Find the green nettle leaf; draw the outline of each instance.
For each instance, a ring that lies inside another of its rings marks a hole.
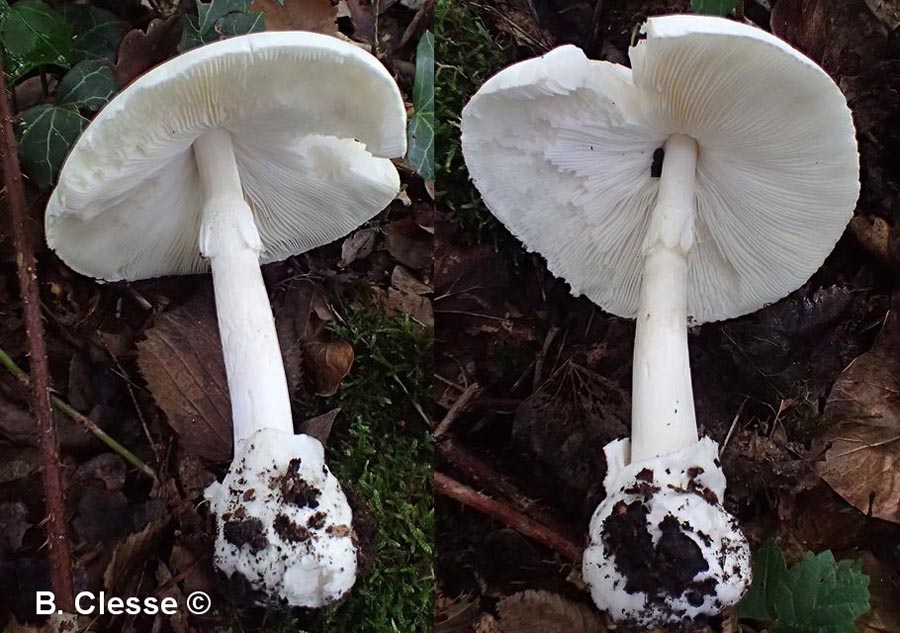
[[[869,610],[869,577],[863,572],[860,560],[835,560],[830,550],[817,554],[807,552],[800,561],[788,569],[782,552],[773,541],[768,541],[757,551],[754,561],[754,579],[751,589],[737,608],[738,617],[764,623],[772,633],[856,633],[855,620]]]
[[[64,14],[72,29],[73,37],[73,47],[71,61],[77,63],[84,60],[93,59],[116,61],[118,46],[128,29],[128,24],[109,11],[90,5],[64,5]]]
[[[72,49],[71,29],[59,13],[40,0],[21,0],[4,10],[0,24],[0,42],[4,50],[4,65],[10,81],[14,82],[32,70],[43,65],[54,65],[66,68],[70,66],[70,57]]]
[[[215,31],[226,37],[230,37],[240,35],[265,31],[264,13],[260,12],[251,12],[249,13],[235,13],[224,16],[216,22]]]
[[[63,78],[60,83],[58,89],[57,104],[62,105],[70,105],[80,109],[95,111],[103,107],[118,90],[112,70],[105,61],[93,60],[87,60],[75,65]]]
[[[408,148],[407,161],[426,180],[435,180],[434,149],[435,106],[434,97],[434,35],[427,30],[418,44],[416,56],[416,67],[413,91],[413,104],[415,111],[408,124]]]
[[[41,189],[47,189],[52,186],[70,149],[88,122],[73,105],[55,106],[45,104],[30,108],[23,113],[17,131],[20,156],[24,173]]]
[[[691,10],[696,13],[707,14],[722,16],[726,16],[734,13],[741,0],[691,0]]]

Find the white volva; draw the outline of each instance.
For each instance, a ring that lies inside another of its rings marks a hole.
[[[328,243],[352,231],[387,206],[399,191],[399,176],[390,159],[406,153],[406,111],[398,87],[386,69],[372,55],[336,38],[305,32],[271,32],[238,37],[194,49],[151,70],[123,90],[94,119],[69,154],[47,208],[45,226],[48,243],[67,264],[80,273],[113,282],[212,270],[218,321],[232,407],[235,457],[224,483],[212,485],[206,494],[217,517],[216,562],[226,574],[241,573],[264,601],[284,601],[295,606],[316,607],[338,599],[354,584],[357,552],[351,536],[351,511],[337,481],[326,469],[322,444],[308,436],[295,436],[286,376],[260,266]],[[285,498],[277,482],[298,480],[315,489],[315,507]]]
[[[550,270],[607,311],[636,320],[633,373],[633,414],[631,442],[610,444],[606,456],[617,455],[622,482],[607,486],[608,497],[594,515],[583,570],[596,604],[617,618],[652,626],[714,613],[739,600],[751,581],[747,543],[723,508],[724,481],[713,440],[697,436],[687,341],[687,325],[736,317],[763,308],[803,285],[831,251],[852,215],[859,192],[859,159],[851,115],[842,92],[819,66],[774,36],[748,25],[714,17],[676,15],[650,18],[644,26],[645,39],[630,49],[632,68],[587,59],[579,49],[567,45],[505,69],[486,82],[463,110],[462,145],[467,167],[488,208],[527,246],[545,257]],[[648,513],[645,527],[655,549],[662,546],[659,520],[669,515],[691,528],[674,540],[692,539],[706,558],[706,569],[693,582],[717,580],[716,591],[666,587],[627,592],[642,583],[624,578],[615,535],[607,530],[609,516],[626,509]],[[712,478],[722,484],[703,488],[717,493],[703,498],[688,489]],[[655,152],[665,151],[660,177],[651,172]],[[728,551],[731,568],[723,571],[719,556]],[[710,544],[698,535],[698,525],[709,529]],[[650,471],[657,475],[652,486],[642,479]]]

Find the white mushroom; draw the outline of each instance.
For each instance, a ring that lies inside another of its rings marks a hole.
[[[719,18],[682,15],[650,18],[644,26],[645,39],[629,50],[633,68],[587,59],[579,49],[568,45],[506,69],[487,81],[463,111],[462,148],[470,172],[488,207],[527,247],[544,255],[550,269],[608,312],[637,320],[633,373],[632,437],[625,462],[660,473],[657,458],[681,457],[685,468],[708,462],[709,449],[698,443],[687,343],[687,325],[731,318],[762,308],[801,286],[829,254],[851,217],[859,191],[859,160],[851,115],[841,91],[819,66],[775,37],[757,28]],[[644,612],[647,603],[666,604],[673,609],[685,594],[665,586],[626,602],[621,591],[609,592],[597,562],[609,556],[620,571],[617,550],[604,543],[602,524],[633,484],[614,485],[594,518],[584,571],[598,605],[620,618],[655,624],[717,610],[737,600],[749,582],[749,566],[739,561],[739,590],[724,589],[698,609]],[[647,529],[658,545],[661,525],[651,523],[659,510],[676,504],[666,485],[688,485],[677,472],[674,481],[658,478],[663,494],[641,495],[649,512]],[[714,502],[687,501],[691,525],[723,522],[721,483]],[[728,548],[743,562],[747,547],[737,548],[731,540],[704,551]],[[713,574],[717,562],[710,559],[707,573]],[[662,157],[661,175],[652,169]]]
[[[248,485],[258,488],[258,476],[246,472],[250,465],[280,469],[283,477],[297,476],[284,450],[272,464],[261,448],[294,447],[310,464],[323,461],[313,438],[295,438],[285,372],[260,264],[278,261],[332,241],[351,231],[386,207],[399,191],[399,177],[390,159],[405,153],[405,109],[399,90],[389,73],[374,57],[336,38],[302,32],[250,34],[198,48],[159,66],[132,83],[99,113],[70,152],[48,206],[45,225],[48,243],[69,266],[83,274],[113,282],[212,270],[219,327],[231,398],[236,466],[241,465],[244,476],[223,488],[208,493],[216,509],[230,513]],[[321,569],[308,568],[309,542],[297,544],[289,557],[318,588],[292,588],[282,595],[270,580],[271,570],[258,570],[249,580],[260,579],[257,588],[302,606],[318,606],[341,595],[351,585],[355,567],[344,556],[320,557]],[[333,522],[349,523],[349,507],[331,475],[321,480],[323,494],[335,492]],[[234,553],[220,526],[216,547],[219,563]],[[245,567],[223,565],[226,571],[249,573]],[[271,528],[270,515],[258,517]],[[340,572],[326,567],[340,563]],[[258,555],[262,563],[273,557]]]

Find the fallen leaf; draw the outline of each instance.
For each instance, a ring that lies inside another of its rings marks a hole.
[[[855,359],[836,381],[825,407],[825,419],[835,424],[824,437],[830,444],[823,463],[818,466],[819,475],[842,497],[862,512],[881,519],[900,523],[900,397],[900,356],[897,351],[900,347],[900,295],[893,298],[893,305],[871,350]]]
[[[335,420],[341,409],[336,408],[323,414],[304,420],[299,427],[299,432],[314,438],[324,445],[327,445],[328,439],[332,430]]]
[[[153,327],[147,330],[145,340],[138,343],[138,365],[157,403],[166,414],[168,423],[177,434],[184,449],[202,458],[217,462],[228,462],[232,453],[232,430],[227,382],[212,297],[203,293],[181,306],[163,313]]]
[[[33,625],[25,623],[19,623],[14,616],[4,629],[4,633],[75,633],[86,630],[90,630],[90,626],[85,621],[85,626],[79,625],[79,616],[73,614],[59,613],[52,613],[46,621],[39,625]],[[83,619],[87,622],[87,617]]]
[[[355,261],[367,258],[373,252],[377,239],[378,233],[376,229],[371,228],[367,228],[356,231],[343,241],[341,249],[341,260],[338,266],[344,268],[348,266]]]
[[[434,316],[432,304],[428,298],[415,294],[389,287],[388,291],[387,302],[388,312],[392,314],[401,313],[405,314],[409,316],[418,323],[429,328],[434,326]]]
[[[393,270],[391,276],[391,285],[395,288],[400,291],[418,295],[424,295],[432,293],[432,288],[415,277],[412,273],[402,266],[397,265]]]
[[[476,600],[470,595],[464,594],[451,599],[438,588],[435,597],[435,633],[471,633],[473,627],[480,616]]]
[[[250,10],[263,12],[267,30],[300,30],[309,31],[331,35],[337,35],[337,6],[332,4],[331,0],[253,0]]]
[[[384,228],[385,238],[385,246],[392,257],[410,268],[418,270],[430,268],[432,264],[433,246],[433,236],[419,227],[413,219],[405,218],[391,223]]]
[[[334,316],[320,290],[313,284],[305,282],[295,282],[281,289],[273,301],[273,313],[288,382],[288,387],[291,394],[295,393],[302,383],[303,373],[303,345],[306,341],[313,340],[322,333],[328,322],[334,320]]]
[[[772,9],[770,23],[772,32],[795,46],[811,58],[821,63],[825,51],[828,22],[827,5],[823,0],[779,0]]]
[[[162,560],[157,560],[156,571],[156,578],[158,585],[156,593],[161,599],[168,598],[174,599],[177,604],[184,604],[185,597],[168,567]],[[179,610],[171,617],[167,620],[169,625],[172,629],[173,633],[189,633],[190,630],[187,623],[187,614]]]
[[[888,27],[889,30],[894,31],[900,24],[900,1],[896,0],[866,0],[866,4],[875,16]]]
[[[900,629],[900,602],[897,598],[900,593],[900,579],[897,569],[876,557],[872,552],[864,551],[861,558],[864,572],[871,578],[869,587],[871,610],[862,616],[857,623],[858,633],[897,633]]]
[[[183,23],[181,15],[174,15],[165,20],[157,19],[150,22],[146,31],[135,29],[126,34],[119,45],[117,61],[113,69],[118,85],[123,88],[146,71],[175,54],[182,34]]]
[[[309,376],[316,394],[322,396],[332,396],[336,394],[342,380],[349,373],[355,358],[354,350],[348,343],[341,341],[331,341],[327,342],[315,341],[309,341],[304,346],[304,366]]]
[[[514,417],[512,434],[516,441],[530,449],[544,465],[554,472],[562,481],[578,490],[589,491],[603,480],[602,461],[603,448],[609,441],[627,435],[630,415],[630,399],[619,385],[592,371],[568,361],[552,374],[546,382],[517,408]]]
[[[22,547],[22,541],[25,534],[32,526],[28,519],[28,508],[22,501],[0,503],[0,557],[8,559]]]
[[[153,550],[168,528],[169,519],[161,519],[150,523],[141,531],[130,535],[115,547],[110,561],[103,574],[104,589],[114,595],[135,595],[128,592],[128,588],[137,584],[141,571],[152,559]]]
[[[596,610],[582,603],[577,603],[558,594],[545,591],[528,590],[504,598],[497,603],[500,628],[504,633],[599,633],[607,629]]]

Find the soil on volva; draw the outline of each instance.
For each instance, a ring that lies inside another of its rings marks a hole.
[[[432,463],[431,432],[433,200],[423,179],[399,159],[401,194],[388,208],[343,240],[262,268],[275,316],[297,428],[325,441],[328,466],[343,485],[354,511],[354,538],[360,547],[358,580],[350,596],[320,611],[258,606],[236,577],[231,584],[212,565],[214,524],[202,491],[227,471],[232,452],[230,409],[209,274],[103,285],[73,272],[45,245],[42,228],[48,193],[25,181],[35,247],[51,379],[56,394],[94,422],[151,468],[157,479],[146,476],[64,414],[57,414],[75,590],[125,597],[174,597],[182,606],[193,591],[209,594],[213,610],[197,617],[182,609],[176,616],[125,615],[81,618],[77,631],[200,633],[218,631],[297,633],[419,631],[430,627],[432,616]],[[34,595],[51,586],[41,521],[45,515],[29,390],[0,367],[0,629],[17,632],[58,630],[35,614]],[[430,15],[387,1],[376,19],[370,2],[355,2],[352,11],[337,18],[338,4],[323,0],[264,1],[253,4],[266,12],[267,29],[303,28],[348,38],[370,51],[375,30],[379,36],[378,55],[397,82],[408,104],[412,99],[416,46],[423,33],[433,27]],[[174,55],[187,16],[196,16],[195,2],[97,2],[90,3],[116,15],[133,46],[112,42],[121,64],[137,74]],[[6,191],[0,191],[0,348],[27,370],[27,342],[16,275],[16,252],[9,235]],[[54,101],[60,73],[48,67],[45,95],[37,72],[15,85],[17,110]],[[251,523],[232,522],[227,530],[230,540],[259,545],[259,530]],[[313,503],[318,491],[291,489],[298,502]],[[285,526],[300,540],[302,526]],[[75,3],[53,2],[60,11]]]
[[[900,591],[900,514],[884,505],[896,501],[897,432],[900,418],[892,400],[899,386],[891,368],[859,358],[875,347],[879,358],[900,358],[900,337],[885,319],[900,297],[900,234],[892,229],[900,220],[900,116],[897,109],[900,84],[900,34],[890,16],[876,15],[864,0],[837,3],[792,0],[744,1],[744,18],[783,37],[821,63],[846,94],[858,129],[862,192],[851,225],[819,271],[803,287],[776,304],[741,318],[690,329],[689,343],[699,431],[719,441],[728,487],[723,506],[738,518],[754,549],[767,538],[776,538],[791,563],[805,551],[833,550],[837,557],[861,558],[872,581],[873,618],[900,624],[895,607]],[[549,274],[541,257],[529,253],[489,214],[467,177],[459,148],[458,127],[443,124],[440,109],[448,103],[459,109],[483,81],[501,68],[568,42],[582,47],[590,57],[628,64],[627,47],[646,16],[688,11],[688,0],[505,0],[499,3],[437,2],[438,40],[439,173],[436,267],[436,399],[445,412],[465,393],[466,405],[451,411],[452,423],[435,448],[438,471],[541,523],[550,531],[582,547],[591,515],[603,496],[604,444],[628,434],[633,323],[607,314],[586,299],[571,296],[567,283]],[[499,631],[524,590],[549,592],[581,608],[593,606],[576,562],[498,521],[445,496],[436,498],[437,631]],[[858,468],[847,468],[830,448],[848,419],[840,397],[856,379],[844,370],[864,367],[882,391],[883,400],[854,402],[882,413],[893,429],[882,437],[891,449],[864,444],[869,453]],[[728,613],[709,630],[735,631],[734,615]],[[549,621],[540,631],[571,630]]]

